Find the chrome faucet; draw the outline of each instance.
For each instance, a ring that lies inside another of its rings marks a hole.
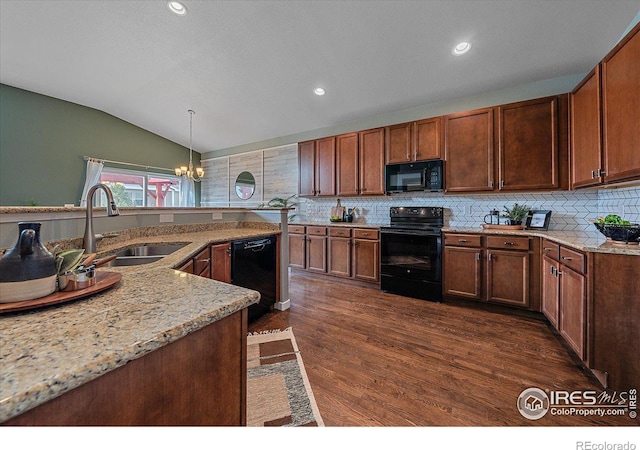
[[[83,247],[87,254],[94,253],[96,252],[96,236],[93,231],[93,197],[98,188],[102,188],[107,196],[107,216],[119,216],[119,211],[113,197],[112,191],[110,189],[107,185],[100,183],[90,187],[87,195],[86,208],[86,219],[84,236],[83,241]]]

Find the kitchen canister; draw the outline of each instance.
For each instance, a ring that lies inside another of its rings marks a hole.
[[[19,234],[17,244],[0,259],[0,303],[6,303],[29,300],[46,296],[56,291],[57,285],[57,270],[54,256],[40,243],[40,233],[41,223],[29,222],[18,222]]]

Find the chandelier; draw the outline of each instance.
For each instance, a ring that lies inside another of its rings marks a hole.
[[[175,168],[175,172],[177,176],[181,176],[186,175],[188,179],[198,182],[202,181],[204,174],[204,170],[200,167],[195,168],[195,172],[194,169],[192,159],[192,121],[195,111],[191,110],[187,110],[190,115],[190,131],[189,154],[189,162],[188,166],[181,166]]]

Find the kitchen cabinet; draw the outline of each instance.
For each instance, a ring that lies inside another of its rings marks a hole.
[[[325,138],[312,141],[303,142],[298,144],[299,171],[299,196],[332,196],[336,194],[336,187],[335,179],[336,169],[335,136]]]
[[[445,296],[457,297],[523,308],[539,312],[540,304],[540,270],[537,266],[539,262],[539,239],[530,237],[504,235],[498,236],[484,236],[477,234],[445,233],[443,259],[443,292]]]
[[[636,25],[582,81],[571,93],[571,184],[575,189],[640,179],[640,126],[640,110],[637,106],[640,101],[640,25]]]
[[[211,250],[209,245],[206,248],[200,251],[197,255],[193,257],[193,274],[201,276],[207,278],[211,278]]]
[[[359,132],[359,191],[360,195],[384,195],[384,167],[385,163],[384,148],[384,128],[377,128]]]
[[[571,183],[573,188],[587,187],[603,183],[602,154],[602,137],[600,113],[601,109],[600,66],[596,66],[586,77],[570,94],[571,124]]]
[[[380,265],[379,260],[380,250],[379,235],[379,231],[374,229],[353,229],[353,278],[369,282],[379,282],[379,269]]]
[[[553,243],[545,239],[542,244],[543,252],[542,278],[543,286],[542,311],[581,360],[586,361],[587,355],[587,255],[574,249]]]
[[[359,161],[359,144],[358,133],[348,133],[336,137],[336,145],[337,195],[342,196],[358,196],[360,192]]]
[[[394,125],[385,127],[385,144],[386,164],[404,163],[434,159],[440,159],[442,155],[441,128],[441,117],[436,117],[407,123]]]
[[[444,117],[445,137],[445,191],[450,192],[517,191],[568,189],[568,95],[561,95],[508,104],[449,115]]]
[[[631,31],[602,61],[602,106],[604,161],[604,183],[610,183],[640,178],[640,113],[640,55],[640,24],[637,24]]]
[[[315,226],[307,226],[306,243],[306,270],[312,272],[327,273],[327,227]]]
[[[306,268],[306,243],[305,226],[297,225],[289,225],[288,228],[289,250],[289,266],[304,269]]]
[[[379,282],[379,230],[372,228],[357,228],[332,226],[328,227],[318,226],[307,226],[289,225],[290,257],[290,267],[301,269],[311,272],[371,283]]]
[[[2,425],[75,426],[246,426],[246,363],[247,309],[245,308],[131,361],[126,364],[7,421]]]
[[[190,259],[183,263],[184,264],[176,269],[177,270],[187,273],[192,274],[194,273],[193,260],[191,257]]]
[[[211,279],[227,283],[231,283],[231,245],[230,241],[225,243],[211,245],[211,271],[210,275]]]
[[[567,96],[553,96],[544,98],[504,105],[497,107],[498,123],[498,187],[499,191],[520,190],[548,190],[560,188],[559,149],[559,103],[563,101],[563,111],[566,111]],[[563,125],[567,126],[566,118],[563,114]],[[566,141],[563,154],[566,160]]]
[[[494,186],[494,108],[484,108],[445,116],[444,120],[445,138],[445,191],[450,192],[494,191]]]
[[[529,238],[525,237],[502,236],[498,237],[488,235],[486,239],[487,255],[487,301],[523,307],[529,307],[530,263],[531,257],[529,253]]]
[[[589,366],[605,387],[619,391],[627,391],[632,388],[638,389],[638,383],[640,379],[640,358],[638,358],[638,342],[640,342],[640,328],[638,324],[638,311],[640,311],[640,277],[640,257],[636,255],[627,255],[603,253],[594,253],[589,255],[593,258],[593,304],[591,337],[593,353]]]
[[[443,286],[444,294],[459,297],[477,300],[483,300],[482,286],[483,258],[482,240],[480,235],[460,234],[451,234],[447,233],[445,236],[445,245],[443,259],[444,264],[443,273]]]

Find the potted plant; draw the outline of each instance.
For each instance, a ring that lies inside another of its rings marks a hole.
[[[262,203],[257,207],[262,208],[266,207],[275,208],[291,208],[295,209],[298,203],[293,200],[297,194],[294,194],[286,198],[278,198],[280,197],[273,198],[266,203]],[[288,221],[291,221],[297,214],[288,214]]]
[[[523,221],[527,216],[531,208],[526,205],[520,205],[516,202],[511,209],[504,205],[504,212],[503,217],[508,219],[508,225],[521,225]]]

